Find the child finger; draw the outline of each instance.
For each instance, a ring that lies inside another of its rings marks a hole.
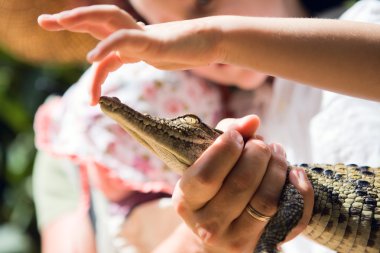
[[[38,24],[44,29],[50,31],[59,31],[64,29],[57,21],[55,17],[53,15],[43,14],[38,17]]]
[[[101,27],[109,32],[107,36],[117,30],[125,28],[134,29],[143,29],[136,22],[128,13],[116,6],[112,5],[93,5],[91,6],[81,7],[68,11],[66,11],[56,14],[58,23],[67,28],[81,24],[88,25],[92,27]]]
[[[123,29],[115,32],[105,39],[100,42],[88,55],[88,59],[90,62],[99,61],[105,57],[109,54],[114,51],[118,51],[123,53],[127,52],[134,58],[138,58],[142,60],[147,55],[151,55],[156,48],[153,40],[146,36],[145,32],[140,31],[136,30]]]
[[[94,64],[94,68],[92,76],[92,79],[90,87],[90,104],[95,106],[98,102],[101,94],[101,85],[103,84],[107,77],[109,73],[114,71],[120,67],[121,67],[123,63],[122,63],[120,59],[116,54],[112,53],[105,58],[101,61]]]
[[[87,23],[82,23],[66,28],[62,28],[64,29],[71,32],[86,33],[90,34],[93,37],[99,40],[101,40],[105,38],[111,34],[111,32],[107,29],[105,27],[99,26],[93,24]]]

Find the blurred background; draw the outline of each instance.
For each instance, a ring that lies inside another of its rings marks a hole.
[[[36,151],[34,146],[33,117],[38,107],[50,94],[61,94],[72,84],[77,80],[87,66],[81,65],[45,65],[33,66],[11,57],[5,51],[0,51],[0,253],[40,252],[39,238],[32,195],[32,168]]]
[[[63,31],[55,33],[48,32],[40,28],[37,23],[37,17],[43,13],[56,13],[60,11],[80,6],[103,3],[104,4],[117,4],[122,8],[128,10],[129,2],[117,0],[68,0],[52,1],[30,0],[0,0],[0,253],[33,253],[40,252],[41,248],[33,200],[32,174],[35,154],[33,123],[35,113],[40,105],[51,95],[61,95],[67,90],[69,86],[76,82],[88,66],[85,60],[86,53],[95,46],[96,40],[87,35],[71,33]]]

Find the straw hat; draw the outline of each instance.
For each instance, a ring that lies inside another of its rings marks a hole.
[[[80,34],[63,31],[57,32],[48,32],[39,27],[37,23],[37,17],[41,14],[47,13],[48,14],[54,13],[80,6],[96,4],[115,4],[130,13],[136,20],[145,21],[133,8],[128,0],[0,0],[0,47],[8,52],[21,59],[33,63],[38,63],[55,62],[64,63],[83,62],[87,53],[96,45],[97,41],[87,34]]]
[[[70,8],[69,0],[0,0],[0,47],[6,51],[21,59],[34,63],[38,63],[55,62],[64,63],[81,62],[85,61],[85,56],[88,51],[95,46],[96,40],[85,34],[79,34],[62,31],[63,32],[49,32],[40,28],[37,23],[37,18],[40,14],[47,13],[54,13]]]

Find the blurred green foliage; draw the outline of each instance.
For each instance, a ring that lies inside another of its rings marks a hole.
[[[50,94],[60,95],[73,83],[80,77],[84,70],[85,66],[33,66],[14,59],[0,51],[0,253],[40,252],[40,241],[37,229],[34,206],[32,198],[32,182],[31,177],[35,153],[33,125],[33,118],[37,109]]]

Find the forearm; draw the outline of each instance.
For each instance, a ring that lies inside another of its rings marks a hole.
[[[238,17],[226,16],[214,19],[221,28],[222,32],[222,39],[220,45],[220,62],[250,67],[262,72],[307,84],[320,88],[371,99],[380,100],[380,77],[379,73],[380,65],[380,25],[345,21],[314,19],[294,19]]]

